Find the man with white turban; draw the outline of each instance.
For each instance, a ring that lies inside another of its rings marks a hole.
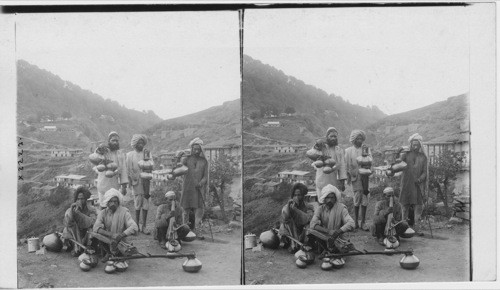
[[[126,194],[126,189],[128,182],[128,177],[127,170],[125,162],[125,157],[123,153],[120,149],[119,141],[120,139],[118,133],[113,131],[109,133],[108,138],[108,144],[106,145],[101,144],[95,151],[99,153],[105,155],[106,159],[116,164],[118,167],[115,171],[115,175],[111,177],[107,177],[105,174],[105,171],[100,172],[96,170],[97,174],[97,187],[99,203],[101,209],[106,208],[106,205],[103,201],[103,197],[105,193],[111,188],[118,189],[121,187],[121,194],[124,195]]]
[[[427,176],[428,159],[424,152],[422,144],[422,136],[415,132],[408,140],[410,144],[410,151],[402,153],[400,159],[405,162],[407,165],[402,174],[401,183],[400,202],[403,207],[402,211],[403,219],[407,221],[411,208],[414,212],[414,217],[413,221],[414,225],[414,229],[417,234],[422,235],[419,231],[419,227],[418,223],[422,212],[423,197]],[[413,226],[411,222],[409,226]]]
[[[321,139],[317,140],[313,148],[317,150],[322,151],[323,155],[329,156],[334,159],[336,163],[333,167],[333,172],[328,174],[323,172],[323,168],[316,168],[316,176],[315,181],[316,187],[316,191],[318,194],[322,191],[323,187],[329,184],[336,186],[342,191],[346,190],[345,189],[345,181],[347,178],[345,158],[344,152],[338,145],[338,132],[336,128],[330,126],[326,133],[326,142]]]
[[[387,222],[388,215],[392,213],[394,222],[396,224],[395,229],[398,237],[404,234],[409,227],[406,221],[402,221],[402,208],[397,197],[395,195],[394,189],[391,187],[386,187],[383,191],[383,199],[379,201],[375,204],[374,216],[373,217],[373,222],[371,226],[371,233],[377,240],[380,245],[384,246],[385,229]],[[390,206],[390,198],[393,197],[393,207]]]
[[[121,241],[125,241],[125,238],[135,233],[138,229],[138,228],[127,208],[121,205],[122,201],[122,195],[118,190],[111,188],[104,194],[103,202],[107,207],[98,214],[97,219],[93,227],[93,231],[109,238],[112,240],[111,246],[111,253],[115,253],[118,251],[117,244]]]
[[[360,130],[352,130],[349,140],[353,145],[345,150],[345,156],[347,171],[347,183],[352,184],[352,188],[354,193],[354,215],[355,229],[358,229],[358,213],[361,205],[361,222],[360,226],[362,230],[367,231],[370,229],[365,224],[365,219],[368,202],[370,197],[368,189],[369,176],[363,176],[359,174],[359,169],[360,167],[357,161],[357,157],[362,156],[362,147],[366,137],[365,131]]]
[[[149,208],[150,201],[149,200],[149,192],[145,191],[145,186],[150,180],[143,180],[140,176],[141,170],[137,164],[147,156],[153,163],[150,152],[143,149],[147,143],[147,136],[140,134],[134,134],[131,140],[131,147],[135,149],[127,153],[126,158],[127,169],[129,181],[129,185],[132,189],[136,218],[136,222],[139,227],[139,231],[149,236],[150,232],[146,226],[147,215]],[[140,226],[140,218],[141,208],[142,210],[142,229]]]
[[[199,239],[204,239],[203,235],[200,230],[196,231],[196,226],[201,224],[204,212],[204,201],[203,197],[208,191],[208,174],[209,166],[208,161],[205,156],[202,149],[203,141],[199,138],[194,138],[189,144],[191,151],[190,155],[181,159],[181,162],[189,169],[184,177],[181,199],[181,205],[185,211],[189,224],[190,229],[195,233]]]
[[[159,242],[160,248],[166,249],[166,240],[168,237],[166,236],[169,229],[170,221],[173,217],[175,219],[174,228],[177,228],[183,219],[183,211],[180,205],[176,200],[176,195],[174,191],[168,191],[165,195],[166,203],[162,204],[158,206],[157,211],[155,222],[157,236],[155,237]],[[182,240],[190,231],[189,226],[183,225],[176,230],[178,238]],[[174,206],[174,210],[172,210],[172,206]]]
[[[341,192],[334,186],[329,184],[322,188],[320,199],[319,200],[320,206],[315,211],[310,224],[310,228],[329,236],[335,241],[339,237],[343,240],[343,234],[354,229],[354,221],[349,214],[346,206],[341,201]]]

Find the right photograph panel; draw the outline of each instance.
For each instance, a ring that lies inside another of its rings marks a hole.
[[[242,90],[243,158],[244,284],[304,284],[463,281],[471,281],[470,244],[469,71],[469,27],[467,6],[433,7],[359,7],[291,9],[257,9],[244,11],[243,72]]]

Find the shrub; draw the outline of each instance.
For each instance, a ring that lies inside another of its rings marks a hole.
[[[65,202],[69,202],[68,201],[72,202],[72,197],[70,189],[65,187],[59,186],[58,186],[54,192],[50,194],[47,198],[47,202],[53,206],[57,207],[58,206]]]

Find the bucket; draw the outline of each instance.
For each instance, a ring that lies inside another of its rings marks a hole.
[[[27,240],[28,246],[28,253],[35,252],[40,249],[40,247],[39,238],[30,238]]]
[[[248,234],[246,235],[245,236],[245,249],[250,249],[256,246],[256,235],[254,234]]]

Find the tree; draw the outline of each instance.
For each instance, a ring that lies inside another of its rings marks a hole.
[[[461,165],[462,160],[457,154],[447,149],[446,149],[438,155],[435,159],[433,163],[429,165],[429,189],[435,189],[439,198],[443,200],[445,207],[447,215],[449,214],[448,199],[448,189],[451,181],[455,180],[462,166]]]
[[[287,114],[294,114],[296,112],[294,108],[295,107],[286,107],[284,112]]]
[[[66,111],[64,111],[61,115],[62,118],[65,119],[69,119],[73,116],[72,115],[70,112]]]
[[[209,191],[213,193],[215,199],[220,206],[222,214],[223,220],[227,223],[227,218],[225,214],[224,200],[225,188],[228,185],[232,184],[233,177],[237,175],[237,171],[235,167],[228,156],[221,154],[218,158],[210,163],[210,168],[209,179],[210,177]]]

